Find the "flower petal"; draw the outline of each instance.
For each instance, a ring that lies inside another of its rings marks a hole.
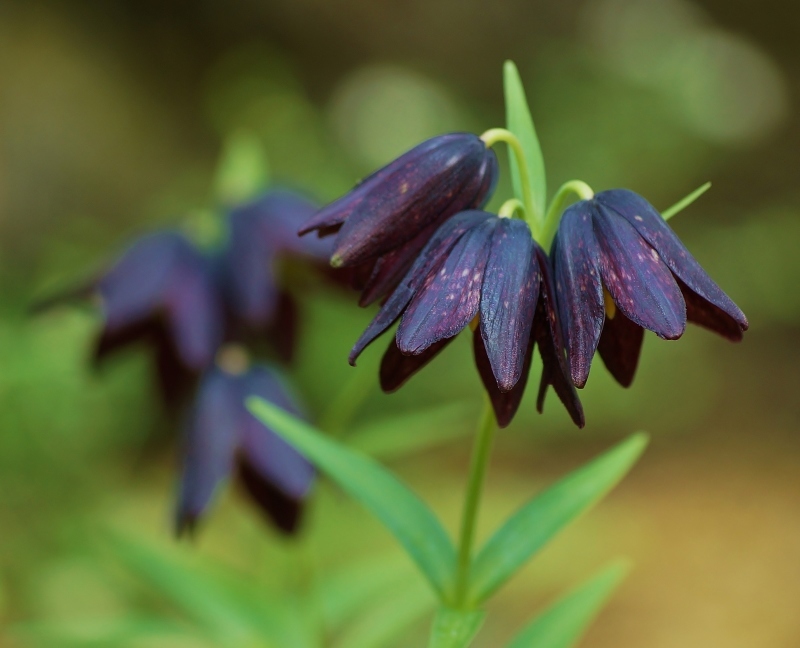
[[[603,291],[600,275],[600,249],[594,233],[591,201],[582,201],[565,210],[551,251],[560,322],[568,353],[572,382],[579,387],[583,387],[588,377],[593,357],[598,345],[604,318],[604,306]]]
[[[677,278],[677,282],[684,297],[686,304],[688,321],[709,329],[732,341],[737,342],[743,340],[743,333],[747,328],[747,321],[731,317],[730,313],[723,310],[712,302],[705,299],[687,287],[684,282]]]
[[[519,380],[524,366],[534,314],[539,297],[541,276],[534,253],[534,244],[529,227],[524,221],[500,218],[491,241],[480,297],[480,331],[489,361],[499,389],[504,392],[510,391]]]
[[[418,355],[407,355],[402,353],[397,346],[396,340],[393,336],[381,362],[379,376],[382,390],[386,393],[392,393],[398,389],[412,376],[426,365],[446,346],[455,338],[450,338],[442,340],[434,344]]]
[[[716,307],[714,320],[720,325],[708,327],[731,339],[741,339],[741,335],[735,336],[731,333],[734,326],[740,328],[740,333],[748,329],[749,324],[744,314],[708,275],[653,206],[641,196],[629,190],[619,189],[598,193],[596,199],[626,219],[657,252],[672,272],[696,295]],[[727,317],[728,321],[723,325],[721,321]],[[694,299],[694,304],[699,306],[699,301]],[[728,333],[723,332],[720,327],[724,328]]]
[[[537,410],[542,413],[547,389],[549,385],[553,385],[555,391],[576,425],[581,429],[585,424],[583,408],[574,385],[571,379],[561,335],[561,328],[557,319],[557,313],[555,305],[555,290],[544,250],[537,246],[536,250],[542,275],[541,295],[534,318],[532,337],[538,346],[543,365],[537,401]]]
[[[440,340],[454,336],[470,323],[478,311],[484,272],[494,231],[500,219],[492,218],[467,232],[459,239],[437,271],[429,275],[424,284],[416,293],[403,314],[396,336],[399,349],[405,354],[418,354]]]
[[[633,380],[638,363],[644,335],[644,329],[627,318],[622,312],[618,311],[613,318],[607,318],[604,325],[598,348],[599,353],[607,369],[622,387],[629,387]]]
[[[476,331],[473,335],[473,347],[476,366],[491,402],[499,428],[504,428],[508,426],[517,412],[527,384],[534,344],[532,337],[525,351],[523,369],[519,379],[510,391],[502,392],[498,387],[481,334]]]
[[[213,370],[206,375],[201,385],[186,429],[183,454],[183,467],[176,516],[176,528],[179,535],[185,531],[191,531],[207,507],[219,483],[227,478],[232,468],[237,438],[237,427],[242,407],[241,396],[236,379],[218,370]]]
[[[394,323],[399,317],[419,288],[428,279],[431,274],[437,272],[447,255],[465,233],[492,217],[490,213],[479,211],[467,211],[452,217],[437,229],[399,285],[392,293],[373,320],[354,345],[349,357],[350,364],[354,365],[357,358],[364,349]]]
[[[684,300],[672,274],[654,249],[646,242],[626,219],[598,203],[594,213],[595,232],[601,251],[601,275],[603,283],[619,309],[632,321],[666,339],[677,339],[683,334],[686,324],[686,310]]]

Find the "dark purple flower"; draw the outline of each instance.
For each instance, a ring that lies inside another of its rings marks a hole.
[[[278,528],[289,534],[296,530],[304,502],[314,481],[314,470],[307,460],[282,439],[256,419],[245,407],[245,398],[258,396],[298,416],[300,412],[278,371],[266,366],[249,366],[245,351],[233,346],[222,350],[220,363],[206,374],[199,388],[186,431],[179,499],[176,514],[176,527],[179,534],[193,531],[199,518],[203,515],[219,485],[235,471],[248,493],[259,507]]]
[[[172,402],[179,397],[186,382],[210,365],[223,338],[223,316],[210,260],[179,233],[167,231],[149,235],[137,240],[108,271],[90,286],[99,297],[104,318],[104,325],[96,346],[95,357],[99,362],[113,352],[134,342],[145,341],[154,344],[160,380],[166,401]]]
[[[317,211],[316,205],[294,193],[282,190],[273,190],[251,202],[231,210],[228,220],[228,240],[221,257],[221,277],[223,294],[228,312],[228,338],[256,343],[261,340],[269,340],[281,359],[287,361],[291,358],[297,325],[297,309],[293,299],[282,284],[280,273],[282,261],[292,257],[327,265],[331,250],[331,242],[312,238],[300,239],[297,235],[297,228]]]
[[[544,366],[538,406],[541,412],[546,387],[551,383],[577,425],[583,426],[582,408],[570,380],[555,316],[553,294],[545,252],[533,240],[527,224],[523,221],[501,218],[483,211],[465,211],[446,221],[433,235],[406,275],[353,348],[349,359],[352,365],[365,347],[400,318],[399,327],[383,359],[380,372],[381,386],[387,392],[394,391],[442,350],[460,332],[475,320],[474,345],[477,366],[485,387],[491,398],[499,425],[503,428],[510,423],[520,403],[526,383],[534,346],[538,343]]]
[[[597,350],[611,374],[623,386],[631,385],[639,358],[644,328],[664,339],[677,339],[683,334],[688,320],[708,328],[733,341],[740,341],[749,324],[744,314],[710,278],[655,209],[643,198],[629,190],[617,189],[599,193],[592,199],[578,202],[564,212],[554,243],[552,253],[560,318],[568,351],[572,381],[581,388],[587,380],[593,356]]]
[[[371,175],[346,195],[319,211],[300,231],[301,235],[316,230],[320,237],[336,233],[331,263],[334,267],[357,268],[355,286],[364,291],[360,302],[365,305],[389,293],[399,282],[434,232],[445,220],[461,211],[481,207],[492,193],[497,179],[497,160],[495,155],[477,135],[466,133],[453,133],[432,138],[422,143]]]

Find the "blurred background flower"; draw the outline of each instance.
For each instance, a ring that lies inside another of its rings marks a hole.
[[[662,209],[708,179],[715,184],[709,193],[670,223],[702,265],[749,317],[752,328],[740,346],[691,327],[676,346],[647,339],[636,383],[624,393],[601,371],[581,394],[589,425],[578,433],[561,407],[535,416],[535,394],[527,395],[512,426],[498,440],[482,533],[544,483],[625,433],[644,427],[656,436],[644,460],[607,503],[582,521],[497,597],[479,645],[497,646],[551,594],[593,571],[614,551],[630,555],[638,566],[585,641],[590,646],[796,646],[800,639],[797,609],[800,461],[798,373],[800,193],[797,188],[800,70],[796,31],[800,8],[784,0],[759,4],[677,0],[512,1],[493,5],[442,0],[418,4],[291,0],[190,3],[119,0],[78,4],[55,0],[7,0],[0,7],[0,490],[2,620],[115,618],[139,608],[170,609],[153,591],[123,597],[88,539],[109,526],[168,542],[176,449],[142,457],[147,430],[160,424],[162,414],[148,390],[146,359],[126,353],[98,379],[84,366],[98,322],[93,312],[58,311],[31,321],[24,312],[29,301],[96,269],[94,264],[141,231],[184,224],[213,238],[216,220],[208,212],[221,143],[237,132],[253,132],[268,164],[247,163],[244,172],[305,191],[322,204],[345,193],[360,178],[430,135],[459,130],[474,132],[502,123],[501,64],[512,57],[520,68],[543,145],[551,186],[577,176],[598,190],[625,185]],[[355,370],[344,361],[355,336],[372,318],[347,295],[294,275],[303,311],[293,377],[313,413],[319,413],[354,372],[369,374],[363,385],[375,385],[380,349],[368,350]],[[198,560],[213,559],[238,568],[257,584],[295,581],[291,554],[232,493],[225,493],[198,544]],[[375,547],[376,557],[399,552],[365,512],[324,488],[308,522],[310,551],[323,569],[334,570]],[[363,419],[480,394],[468,337],[460,336],[427,368],[393,396],[363,390]],[[469,450],[460,442],[395,465],[454,527]],[[493,205],[510,193],[501,180]],[[478,413],[465,406],[465,426]]]

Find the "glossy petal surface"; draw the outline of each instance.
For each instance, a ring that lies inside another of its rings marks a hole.
[[[562,217],[552,251],[552,258],[560,321],[568,353],[572,382],[579,387],[583,387],[588,377],[593,357],[597,347],[605,315],[602,284],[600,276],[600,249],[594,234],[591,201],[581,201],[567,209]]]
[[[622,312],[618,311],[612,319],[606,319],[598,348],[599,353],[610,374],[624,387],[631,386],[638,363],[644,335],[644,329],[627,318]]]
[[[686,322],[686,309],[682,295],[669,269],[662,261],[658,254],[639,234],[629,222],[618,214],[600,205],[594,214],[595,231],[601,251],[601,275],[603,283],[619,309],[632,321],[666,339],[676,339],[684,333]]]
[[[379,372],[380,384],[383,391],[387,393],[392,393],[398,389],[412,376],[426,365],[455,338],[450,338],[437,342],[418,355],[407,355],[402,353],[397,346],[394,336],[382,358]]]
[[[534,314],[539,297],[539,288],[541,277],[534,253],[534,244],[529,227],[524,221],[501,218],[497,223],[489,251],[480,297],[480,331],[488,358],[499,389],[504,392],[510,391],[518,381],[523,371]]]
[[[499,219],[492,218],[469,230],[459,239],[436,272],[429,275],[425,282],[416,293],[405,311],[397,331],[397,341],[400,351],[407,354],[418,354],[440,340],[452,337],[468,325],[478,312],[484,272],[489,253],[490,244]]]
[[[510,391],[502,392],[498,387],[484,344],[481,334],[476,331],[473,335],[473,347],[475,362],[484,387],[488,393],[499,428],[506,428],[513,419],[520,405],[527,384],[534,345],[533,337],[529,341],[528,347],[525,349],[523,369],[520,378]]]

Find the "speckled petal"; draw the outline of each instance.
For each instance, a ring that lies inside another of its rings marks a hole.
[[[456,133],[437,137],[419,145],[390,164],[391,171],[381,176],[379,180],[371,180],[369,185],[345,219],[337,236],[331,261],[336,267],[355,265],[384,254],[410,240],[431,223],[475,205],[477,188],[484,185],[484,178],[478,175],[484,167],[485,157],[494,155],[476,135],[465,133]]]
[[[629,222],[618,214],[598,203],[594,215],[595,232],[601,251],[601,275],[603,283],[619,309],[632,321],[666,339],[677,339],[683,334],[686,324],[686,310],[684,301],[673,275],[656,252],[639,234]]]
[[[603,329],[598,348],[599,354],[608,370],[617,381],[624,387],[629,387],[633,380],[638,363],[644,335],[644,329],[630,320],[618,310],[614,317],[606,320]]]
[[[499,389],[503,392],[510,391],[520,378],[525,361],[533,318],[538,300],[541,276],[534,252],[534,244],[529,227],[524,221],[500,218],[492,238],[481,291],[480,306],[480,331],[489,361]]]
[[[299,504],[307,497],[315,476],[314,469],[308,461],[290,445],[254,417],[243,405],[248,396],[258,396],[298,416],[300,412],[281,376],[274,369],[256,365],[241,380],[239,437],[241,458],[244,463],[239,465],[247,487],[265,512],[285,530],[293,530],[292,517],[287,515],[290,511],[299,511]],[[298,506],[289,506],[289,502],[294,502]]]
[[[454,216],[437,229],[404,278],[390,296],[354,346],[349,357],[350,364],[354,365],[357,358],[364,349],[394,323],[398,319],[421,285],[428,280],[433,273],[437,272],[447,255],[464,234],[492,217],[490,213],[479,211],[467,211]]]
[[[403,314],[396,336],[399,349],[405,354],[418,354],[440,340],[452,337],[468,325],[478,312],[483,277],[492,237],[500,218],[492,218],[465,233],[452,248],[444,262],[435,273],[430,274],[425,283],[416,293]]]
[[[707,309],[714,314],[714,320],[718,325],[708,327],[731,339],[736,340],[741,339],[741,332],[746,331],[749,325],[744,314],[707,274],[652,205],[642,197],[631,191],[623,189],[618,189],[598,193],[596,200],[624,217],[657,252],[668,267],[700,300],[692,300],[693,304],[699,306],[699,301],[704,300],[717,309]],[[734,327],[740,328],[738,336],[732,333]],[[729,320],[723,324],[722,319]],[[698,309],[693,307],[695,314]]]
[[[510,391],[503,392],[499,389],[480,333],[476,331],[473,335],[473,347],[476,366],[491,402],[499,428],[506,428],[513,419],[520,405],[527,384],[534,345],[532,337],[525,351],[523,369],[519,379]]]
[[[536,245],[536,250],[542,275],[541,295],[534,318],[532,337],[538,346],[542,360],[543,368],[537,400],[537,410],[542,413],[547,389],[549,385],[553,385],[555,391],[575,424],[581,428],[586,424],[581,402],[571,379],[561,334],[561,330],[555,305],[555,290],[546,256],[542,249]]]
[[[206,375],[198,392],[186,431],[183,454],[183,467],[180,485],[180,491],[176,514],[176,527],[178,534],[192,530],[210,502],[219,483],[225,480],[231,472],[237,440],[237,427],[241,412],[240,393],[236,379],[217,370],[213,370]]]
[[[730,314],[691,290],[678,278],[676,279],[686,303],[688,321],[704,327],[715,332],[733,342],[737,342],[743,340],[743,333],[747,326],[742,324],[740,320],[734,319]]]
[[[379,376],[382,390],[387,393],[392,393],[398,389],[412,376],[426,365],[446,346],[455,338],[450,338],[437,342],[418,355],[405,355],[398,349],[395,338],[393,336],[381,362]]]
[[[604,306],[603,291],[600,275],[600,250],[594,234],[591,201],[581,201],[567,209],[562,217],[551,253],[560,322],[568,353],[571,377],[576,386],[583,387],[588,377],[593,357],[599,340],[604,318]]]

